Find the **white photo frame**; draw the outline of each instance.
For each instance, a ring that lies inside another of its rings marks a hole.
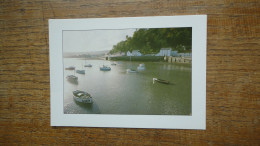
[[[106,127],[129,128],[148,128],[171,129],[197,129],[206,130],[206,51],[207,29],[207,15],[188,15],[186,16],[163,16],[141,17],[104,18],[76,19],[50,19],[49,24],[50,70],[51,112],[51,126],[66,126],[89,127]],[[192,27],[192,115],[185,116],[175,115],[125,115],[103,114],[64,114],[63,107],[63,78],[64,80],[63,72],[62,39],[62,32],[65,30],[84,30],[107,29],[143,28],[163,28],[166,27]]]

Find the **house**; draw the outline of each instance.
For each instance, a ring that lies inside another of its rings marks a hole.
[[[171,56],[176,57],[178,56],[178,51],[174,50],[176,51],[172,51],[171,54]]]
[[[172,50],[171,48],[161,48],[160,52],[154,56],[171,56]]]
[[[142,54],[138,51],[140,50],[133,50],[132,53],[129,51],[127,51],[127,56],[142,56]]]
[[[127,51],[126,55],[129,56],[133,56],[131,52],[129,51]]]
[[[132,53],[133,56],[142,56],[142,54],[138,51],[140,50],[133,50]]]

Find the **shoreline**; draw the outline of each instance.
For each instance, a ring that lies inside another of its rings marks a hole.
[[[190,63],[192,62],[192,58],[190,57],[172,57],[170,56],[165,58],[164,56],[131,56],[131,58],[128,56],[121,56],[119,57],[110,57],[106,60],[119,61],[133,61],[150,62],[160,62],[177,63]]]
[[[130,56],[121,56],[117,57],[96,57],[91,58],[73,57],[63,57],[66,58],[73,58],[83,60],[101,60],[118,61],[125,61],[142,62],[157,62],[174,63],[180,63],[191,64],[192,60],[192,58],[190,57],[174,57],[170,56],[165,58],[164,56]]]

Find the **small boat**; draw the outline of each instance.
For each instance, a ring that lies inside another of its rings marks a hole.
[[[118,64],[114,63],[110,64],[113,65],[114,65],[114,66]]]
[[[70,75],[66,77],[67,80],[72,81],[78,81],[78,77],[74,75]]]
[[[84,67],[92,67],[92,65],[90,64],[86,64],[86,56],[85,58],[85,63]]]
[[[75,70],[75,67],[74,66],[70,66],[66,68],[64,69],[66,70]]]
[[[169,81],[156,78],[153,78],[153,85],[155,82],[156,81],[160,83],[167,84],[171,83]]]
[[[89,104],[93,103],[93,102],[92,98],[90,94],[84,91],[76,90],[77,91],[73,91],[73,97],[75,101],[82,103],[89,103]]]
[[[75,71],[79,74],[85,74],[85,70],[77,70]]]
[[[103,71],[110,71],[112,69],[110,67],[103,65],[103,67],[100,67],[100,70]]]
[[[128,73],[136,73],[137,71],[133,69],[132,68],[132,67],[129,68],[125,71]],[[131,61],[131,55],[130,57],[130,63]],[[131,64],[131,66],[132,66],[132,65]]]
[[[145,66],[142,62],[142,64],[139,64],[138,68],[137,66],[137,70],[142,71],[140,70],[145,70]]]
[[[127,71],[126,69],[127,73],[136,73],[138,71],[131,69],[127,69]]]
[[[92,67],[92,65],[90,64],[86,64],[88,65],[84,65],[84,67]]]

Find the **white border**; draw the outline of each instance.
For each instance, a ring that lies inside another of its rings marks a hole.
[[[51,126],[67,126],[90,127],[110,127],[133,128],[149,128],[172,129],[206,129],[206,45],[207,23],[207,15],[192,15],[190,16],[166,16],[144,17],[105,18],[77,19],[50,19],[49,22],[50,68],[51,103]],[[103,29],[113,29],[136,28],[162,28],[165,27],[192,27],[192,116],[159,115],[115,115],[93,114],[63,114],[63,76],[62,53],[62,30],[80,30]]]

